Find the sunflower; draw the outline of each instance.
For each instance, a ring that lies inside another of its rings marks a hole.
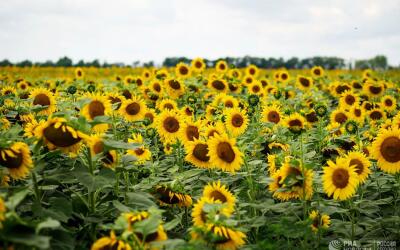
[[[170,206],[177,205],[181,207],[187,207],[191,206],[192,202],[192,200],[191,196],[186,194],[172,191],[172,189],[166,186],[159,186],[155,188],[155,195],[159,202],[161,206]]]
[[[367,81],[364,85],[363,88],[364,93],[368,96],[371,97],[378,97],[382,95],[385,89],[384,85],[380,82]]]
[[[180,77],[181,78],[187,78],[191,76],[191,68],[187,65],[184,63],[181,62],[176,65],[175,72],[176,76]]]
[[[221,60],[217,62],[215,66],[216,71],[219,73],[225,73],[228,69],[228,65],[226,61]]]
[[[121,106],[122,103],[125,99],[125,97],[116,93],[110,92],[106,94],[106,96],[111,105],[113,109],[114,110],[118,110]]]
[[[323,187],[325,192],[328,196],[332,196],[336,200],[345,200],[349,198],[355,194],[357,187],[359,183],[358,175],[356,171],[356,166],[354,165],[349,166],[348,161],[344,158],[337,158],[335,163],[331,161],[328,161],[328,166],[323,168],[323,174],[322,178],[323,182]]]
[[[211,167],[210,162],[210,157],[208,156],[208,152],[209,152],[207,143],[203,141],[196,139],[193,140],[195,141],[190,141],[185,144],[185,148],[186,154],[185,160],[190,163],[197,167],[202,168],[209,168]]]
[[[178,110],[178,106],[176,102],[177,101],[175,101],[171,99],[165,98],[158,102],[157,103],[156,107],[157,105],[158,110],[162,111],[167,110]]]
[[[211,200],[215,202],[220,202],[220,203],[225,205],[227,209],[226,211],[230,213],[234,211],[235,204],[236,200],[235,196],[229,191],[225,185],[221,185],[220,181],[216,182],[210,183],[208,183],[205,187],[203,191],[203,197],[207,199]]]
[[[332,112],[330,116],[330,120],[332,124],[335,123],[344,124],[349,118],[349,114],[344,109],[338,108]]]
[[[228,75],[230,78],[239,79],[241,78],[242,74],[240,70],[236,68],[235,69],[231,69],[228,71]]]
[[[211,224],[207,224],[207,230],[212,233],[211,239],[206,239],[207,243],[212,243],[215,247],[215,249],[220,250],[235,250],[239,248],[241,246],[245,244],[245,240],[246,236],[243,232],[224,226],[218,226]]]
[[[232,136],[236,137],[244,133],[247,128],[248,124],[248,118],[246,112],[242,110],[238,109],[229,109],[225,111],[225,113],[226,117],[224,122],[227,129],[231,134]]]
[[[355,151],[350,151],[346,156],[346,158],[349,162],[349,166],[355,166],[355,170],[358,176],[358,177],[360,184],[364,183],[371,171],[370,168],[371,163],[370,162],[367,157],[363,153]]]
[[[11,126],[11,124],[9,120],[3,117],[1,118],[0,119],[0,130],[8,130]]]
[[[71,152],[75,153],[79,150],[82,140],[88,138],[88,136],[78,130],[76,130],[67,124],[67,120],[65,118],[56,117],[50,118],[45,122],[37,126],[34,131],[35,136],[43,140],[44,142],[50,150],[59,149],[64,152]]]
[[[227,135],[222,135],[214,134],[214,136],[208,140],[209,155],[210,159],[212,165],[222,170],[234,173],[239,170],[243,161],[243,155],[240,151],[236,146],[236,140],[233,138],[230,139]]]
[[[287,117],[286,118],[284,122],[287,127],[293,132],[299,132],[305,128],[306,124],[306,120],[304,117],[297,113],[294,113]]]
[[[396,110],[396,105],[397,107],[396,100],[393,96],[387,95],[386,95],[381,98],[381,105],[385,111],[391,111]]]
[[[98,94],[90,94],[87,96],[89,100],[90,98],[90,102],[85,105],[82,109],[81,113],[88,121],[92,121],[94,119],[98,116],[107,116],[111,113],[112,109],[110,101],[104,96],[102,96]],[[109,126],[108,124],[98,124],[93,127],[93,128],[95,132],[103,132],[107,130]]]
[[[123,217],[127,220],[128,224],[128,230],[132,232],[133,226],[136,222],[142,221],[148,218],[149,218],[150,214],[146,211],[136,211],[134,212],[127,212],[122,214]]]
[[[165,141],[173,142],[177,139],[178,139],[181,134],[182,126],[182,120],[177,112],[168,110],[164,110],[156,117],[155,121],[158,133]]]
[[[144,84],[144,79],[148,79],[144,77],[137,77],[135,78],[134,78],[133,82],[135,83],[137,87],[141,88]],[[144,72],[145,74],[145,71]]]
[[[151,151],[143,145],[133,150],[127,150],[127,154],[132,155],[137,159],[136,163],[139,164],[141,164],[151,159]],[[134,143],[143,144],[143,136],[142,138],[141,134],[133,134],[132,137],[132,139],[128,139],[128,143]]]
[[[225,108],[236,108],[240,105],[239,104],[238,100],[234,97],[230,95],[225,95],[222,100],[222,102]]]
[[[272,173],[273,182],[270,184],[269,189],[273,193],[273,197],[283,201],[286,201],[290,199],[303,199],[310,200],[313,194],[313,171],[309,169],[302,169],[298,167],[290,165],[289,159],[286,159],[285,162],[280,169]]]
[[[142,120],[144,119],[144,115],[146,112],[147,108],[145,103],[141,98],[133,96],[132,99],[124,100],[119,110],[120,114],[128,121],[135,121]]]
[[[386,118],[386,113],[379,108],[375,108],[373,109],[368,112],[368,116],[372,121],[385,120]]]
[[[372,154],[373,158],[377,160],[377,164],[379,168],[388,173],[393,174],[400,172],[400,129],[396,127],[389,130],[382,130],[372,144]]]
[[[204,206],[208,204],[220,204],[222,203],[218,200],[214,200],[207,197],[201,197],[193,207],[192,212],[192,219],[194,226],[198,226],[197,227],[206,225],[208,218],[206,218],[210,215],[205,211],[204,210]],[[222,207],[218,212],[218,216],[222,215],[226,217],[230,217],[232,213],[232,211],[231,211],[225,207]]]
[[[289,81],[290,79],[290,75],[288,71],[284,69],[282,70],[280,70],[279,75],[279,81],[285,83]]]
[[[359,123],[362,124],[364,121],[364,110],[359,106],[354,106],[350,109],[349,113],[350,119],[354,120]]]
[[[150,90],[158,95],[161,95],[163,93],[163,89],[162,84],[159,80],[153,80],[150,84]]]
[[[32,121],[27,122],[24,126],[24,136],[30,138],[35,136],[35,129],[39,126],[45,123],[45,121],[44,120],[40,120],[39,122],[35,119],[30,120]]]
[[[218,92],[226,92],[228,88],[227,82],[224,79],[220,78],[212,78],[214,79],[209,79],[208,84],[210,88]]]
[[[244,85],[248,86],[250,85],[255,81],[257,80],[252,76],[250,75],[246,75],[243,77],[243,81]]]
[[[311,70],[311,74],[314,78],[318,78],[324,76],[324,69],[322,67],[318,66],[314,66],[314,68],[313,66]]]
[[[110,236],[106,236],[102,237],[92,244],[94,245],[91,246],[91,250],[103,250],[107,249],[124,250],[132,250],[131,246],[127,243],[121,240],[118,240],[113,230],[110,232]]]
[[[174,99],[178,98],[184,94],[185,92],[185,88],[184,83],[177,79],[173,78],[166,78],[164,81],[164,86],[163,86],[167,93],[169,97],[173,98]]]
[[[15,95],[17,94],[17,90],[14,87],[8,86],[5,87],[1,89],[1,94],[4,96],[11,95]]]
[[[179,137],[185,145],[189,142],[194,140],[199,139],[200,135],[201,123],[201,121],[191,122],[193,121],[187,120],[185,121],[187,122],[182,122],[182,129],[180,130],[181,134]]]
[[[17,89],[23,91],[25,91],[29,89],[29,86],[27,82],[26,81],[22,81],[17,84]]]
[[[105,150],[104,139],[102,135],[92,135],[87,139],[88,145],[90,149],[92,155],[102,155],[101,161],[106,167],[113,168],[115,167],[118,160],[118,155],[116,150],[108,150],[110,151]]]
[[[204,71],[206,67],[206,65],[203,59],[201,58],[196,58],[191,61],[191,69],[195,72],[199,73]]]
[[[37,88],[33,90],[32,91],[29,97],[32,98],[32,104],[33,106],[38,105],[44,108],[40,111],[39,114],[49,115],[56,111],[56,102],[53,93],[43,88]]]
[[[78,68],[75,69],[75,77],[78,79],[82,79],[84,76],[85,75],[83,70],[82,69],[78,67]]]
[[[128,76],[125,76],[124,81],[124,85],[129,85],[133,82],[134,78],[130,75],[126,75]]]
[[[280,110],[280,107],[276,105],[273,105],[269,106],[264,106],[262,113],[262,116],[261,121],[266,123],[268,122],[276,124],[279,124],[283,117],[283,116]]]
[[[258,67],[252,64],[251,64],[248,66],[247,67],[245,71],[247,75],[251,75],[255,77],[257,77],[258,76],[260,71],[259,71]]]
[[[215,124],[211,125],[207,125],[204,130],[204,133],[202,135],[207,138],[211,138],[212,137],[216,134],[221,135],[226,134],[225,128],[222,122],[216,122]]]
[[[358,95],[357,95],[350,91],[346,91],[342,93],[340,99],[339,98],[339,103],[340,107],[345,108],[350,108],[359,104],[359,99]]]
[[[30,152],[28,145],[22,142],[15,142],[9,147],[0,149],[0,165],[4,167],[8,170],[10,176],[14,179],[23,179],[29,174],[29,170],[33,167],[32,160]]]
[[[6,220],[5,219],[5,215],[4,217],[6,211],[6,207],[3,199],[0,196],[0,230],[2,227],[2,221]]]
[[[154,122],[156,115],[156,111],[155,113],[154,109],[147,108],[145,113],[144,116],[145,120],[149,120],[148,121],[147,125],[145,122],[146,126],[148,126],[153,127],[151,126],[155,123]]]
[[[296,84],[298,87],[300,89],[304,91],[310,90],[313,86],[313,80],[312,78],[300,75],[298,75],[296,80]]]
[[[144,80],[148,80],[149,79],[153,76],[152,72],[148,69],[144,69],[142,72],[141,76]]]
[[[251,84],[248,86],[248,90],[250,94],[254,94],[256,95],[263,96],[265,92],[264,91],[263,87],[260,81],[257,80],[255,81]]]
[[[321,229],[325,229],[329,228],[330,222],[331,224],[330,218],[328,215],[324,214],[320,214],[318,211],[314,210],[309,214],[309,217],[312,221],[311,227],[314,232],[316,232]]]

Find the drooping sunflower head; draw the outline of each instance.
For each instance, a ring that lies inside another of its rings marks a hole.
[[[350,166],[355,166],[355,170],[358,176],[360,183],[364,183],[371,171],[370,168],[371,163],[368,159],[364,154],[365,153],[354,151],[350,151],[346,156],[347,161],[348,159],[349,165]]]
[[[348,160],[344,158],[337,158],[335,163],[331,161],[328,161],[328,166],[323,168],[323,187],[325,192],[328,196],[332,196],[336,200],[345,200],[351,197],[355,194],[357,187],[359,183],[359,179],[356,170],[356,166],[354,165],[349,166]]]
[[[243,162],[243,155],[240,151],[235,144],[236,144],[236,139],[230,138],[225,134],[222,135],[214,134],[214,136],[208,140],[209,155],[211,163],[211,165],[216,167],[222,170],[234,173],[239,170]]]
[[[382,130],[375,140],[372,145],[372,154],[373,158],[377,160],[378,167],[384,171],[388,173],[393,174],[400,172],[400,129],[395,127],[388,130]]]
[[[226,226],[220,225],[219,226],[211,224],[207,224],[205,229],[209,232],[204,235],[202,240],[206,241],[208,244],[212,244],[217,250],[225,250],[223,249],[235,250],[245,244],[246,235],[242,232]],[[197,236],[192,234],[195,238]],[[209,234],[211,231],[211,235]]]
[[[125,99],[125,97],[116,93],[110,92],[106,94],[106,96],[113,109],[114,110],[118,110],[121,106],[122,103]]]
[[[134,96],[130,99],[126,100],[123,101],[121,106],[119,110],[120,114],[128,121],[134,121],[143,120],[144,116],[145,112],[146,114],[147,107],[145,103],[141,98]]]
[[[170,187],[166,186],[157,186],[155,189],[154,195],[155,195],[159,202],[161,206],[172,206],[177,205],[181,207],[187,207],[191,206],[192,203],[192,199],[190,195],[179,192],[177,192],[173,191]]]
[[[8,171],[9,175],[14,179],[22,179],[26,177],[29,173],[30,169],[33,167],[32,160],[30,152],[28,145],[22,142],[16,142],[6,148],[0,148],[0,166],[5,167]]]
[[[47,121],[40,125],[36,127],[34,133],[37,138],[43,139],[44,142],[50,150],[60,149],[64,152],[70,152],[75,153],[79,150],[82,140],[88,139],[88,136],[80,131],[75,129],[68,124],[66,118],[56,117],[50,117]]]
[[[240,109],[227,109],[225,113],[226,117],[225,118],[225,125],[227,129],[232,135],[232,136],[236,137],[244,133],[247,128],[248,124],[248,119],[247,115],[245,111]]]
[[[53,93],[43,88],[35,88],[31,93],[29,97],[32,99],[32,106],[36,106],[37,105],[44,108],[39,112],[40,114],[49,115],[56,111],[56,102]]]
[[[312,78],[300,75],[297,76],[296,84],[298,88],[304,91],[311,89],[313,86],[313,80]]]
[[[202,168],[211,168],[210,161],[210,157],[208,156],[208,152],[209,152],[207,143],[203,141],[196,139],[193,140],[195,141],[189,141],[189,142],[185,144],[185,148],[186,154],[185,160],[190,163],[197,167]]]
[[[330,218],[328,215],[324,214],[320,214],[318,211],[314,210],[309,214],[309,218],[310,218],[312,222],[311,227],[314,232],[316,232],[321,229],[325,229],[329,228],[330,222],[331,224]]]
[[[225,185],[221,185],[220,181],[216,182],[210,183],[206,185],[203,191],[203,197],[213,201],[219,202],[222,204],[226,205],[227,209],[228,208],[229,212],[233,212],[235,205],[236,199],[234,195],[229,191]]]
[[[178,104],[174,100],[166,98],[165,98],[158,102],[157,103],[157,107],[161,112],[165,110],[178,110]]]
[[[294,113],[287,117],[286,116],[285,123],[286,127],[287,127],[293,132],[299,132],[305,128],[306,124],[307,123],[305,118],[301,115],[298,113]]]

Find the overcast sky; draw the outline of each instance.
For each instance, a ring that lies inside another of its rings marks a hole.
[[[7,58],[14,62],[29,59],[35,61],[55,60],[64,55],[71,57],[75,62],[80,59],[89,60],[98,59],[102,61],[131,63],[136,60],[161,62],[165,57],[172,56],[203,57],[211,59],[228,56],[237,56],[282,57],[286,59],[293,56],[303,58],[317,55],[326,56],[338,56],[350,60],[373,57],[377,54],[387,55],[390,64],[400,65],[400,0],[314,0],[303,1],[255,0],[110,0],[0,0],[0,59]]]

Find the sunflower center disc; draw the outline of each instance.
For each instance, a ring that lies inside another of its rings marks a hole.
[[[243,117],[240,115],[239,114],[235,114],[232,118],[232,125],[235,127],[241,127],[244,121]]]
[[[179,129],[179,122],[173,117],[168,117],[164,120],[163,124],[164,128],[170,133],[174,133],[178,131]]]
[[[336,169],[333,173],[332,178],[333,184],[338,188],[344,188],[347,186],[349,179],[349,174],[347,170],[343,169]]]
[[[335,121],[341,124],[343,124],[345,121],[346,123],[347,117],[346,115],[342,113],[339,113],[335,115]]]
[[[37,95],[36,95],[33,101],[33,105],[49,106],[50,105],[50,101],[49,97],[45,94],[39,94]]]
[[[216,89],[218,90],[222,90],[225,89],[225,85],[222,81],[218,80],[216,80],[212,82],[212,86]]]
[[[399,162],[400,160],[400,139],[396,137],[392,136],[387,138],[383,141],[381,146],[380,151],[382,155],[385,160],[391,163]]]
[[[51,125],[44,129],[44,134],[45,138],[53,144],[58,147],[68,147],[73,145],[81,141],[81,138],[74,138],[70,132],[66,130],[65,133],[62,129],[62,126],[58,127],[60,128],[55,128],[53,123]]]
[[[363,171],[364,167],[361,161],[357,159],[353,159],[351,160],[349,165],[352,166],[352,165],[356,165],[356,171],[359,176]]]
[[[95,100],[90,103],[88,108],[89,110],[89,114],[92,119],[93,119],[98,116],[103,116],[104,114],[105,108],[102,102]]]
[[[218,200],[222,202],[223,203],[227,202],[227,200],[225,196],[226,195],[224,195],[220,192],[216,190],[214,192],[213,190],[210,194],[210,198],[211,196],[214,200]]]
[[[226,162],[231,163],[233,162],[235,158],[235,154],[231,146],[228,142],[222,142],[218,144],[217,151],[218,157]]]
[[[23,156],[21,152],[17,153],[13,151],[13,153],[17,156],[15,157],[11,157],[6,154],[5,157],[5,161],[0,155],[0,165],[2,165],[10,169],[12,169],[20,167],[23,161]]]
[[[268,121],[276,124],[279,123],[280,119],[279,113],[275,111],[272,111],[268,113],[268,118],[267,116]]]
[[[135,115],[139,113],[140,109],[140,105],[138,103],[134,102],[135,103],[131,103],[126,106],[126,112],[130,115]]]
[[[199,135],[198,128],[194,126],[188,126],[186,130],[186,134],[188,139],[191,141],[192,141],[196,138],[197,140],[199,137]]]
[[[193,155],[199,160],[203,162],[208,162],[210,158],[209,159],[208,152],[209,152],[207,144],[197,144],[194,149],[193,151]]]
[[[171,80],[170,79],[169,84],[171,88],[176,90],[180,89],[181,86],[179,82],[175,80]]]

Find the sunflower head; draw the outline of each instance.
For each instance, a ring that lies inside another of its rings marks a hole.
[[[16,142],[6,148],[0,148],[0,166],[5,167],[8,171],[9,175],[14,179],[22,179],[26,177],[29,173],[30,169],[33,167],[32,160],[30,152],[28,145],[22,142]]]
[[[378,162],[378,167],[384,171],[393,174],[400,172],[400,129],[395,127],[388,130],[382,130],[375,140],[372,145],[372,155]]]

